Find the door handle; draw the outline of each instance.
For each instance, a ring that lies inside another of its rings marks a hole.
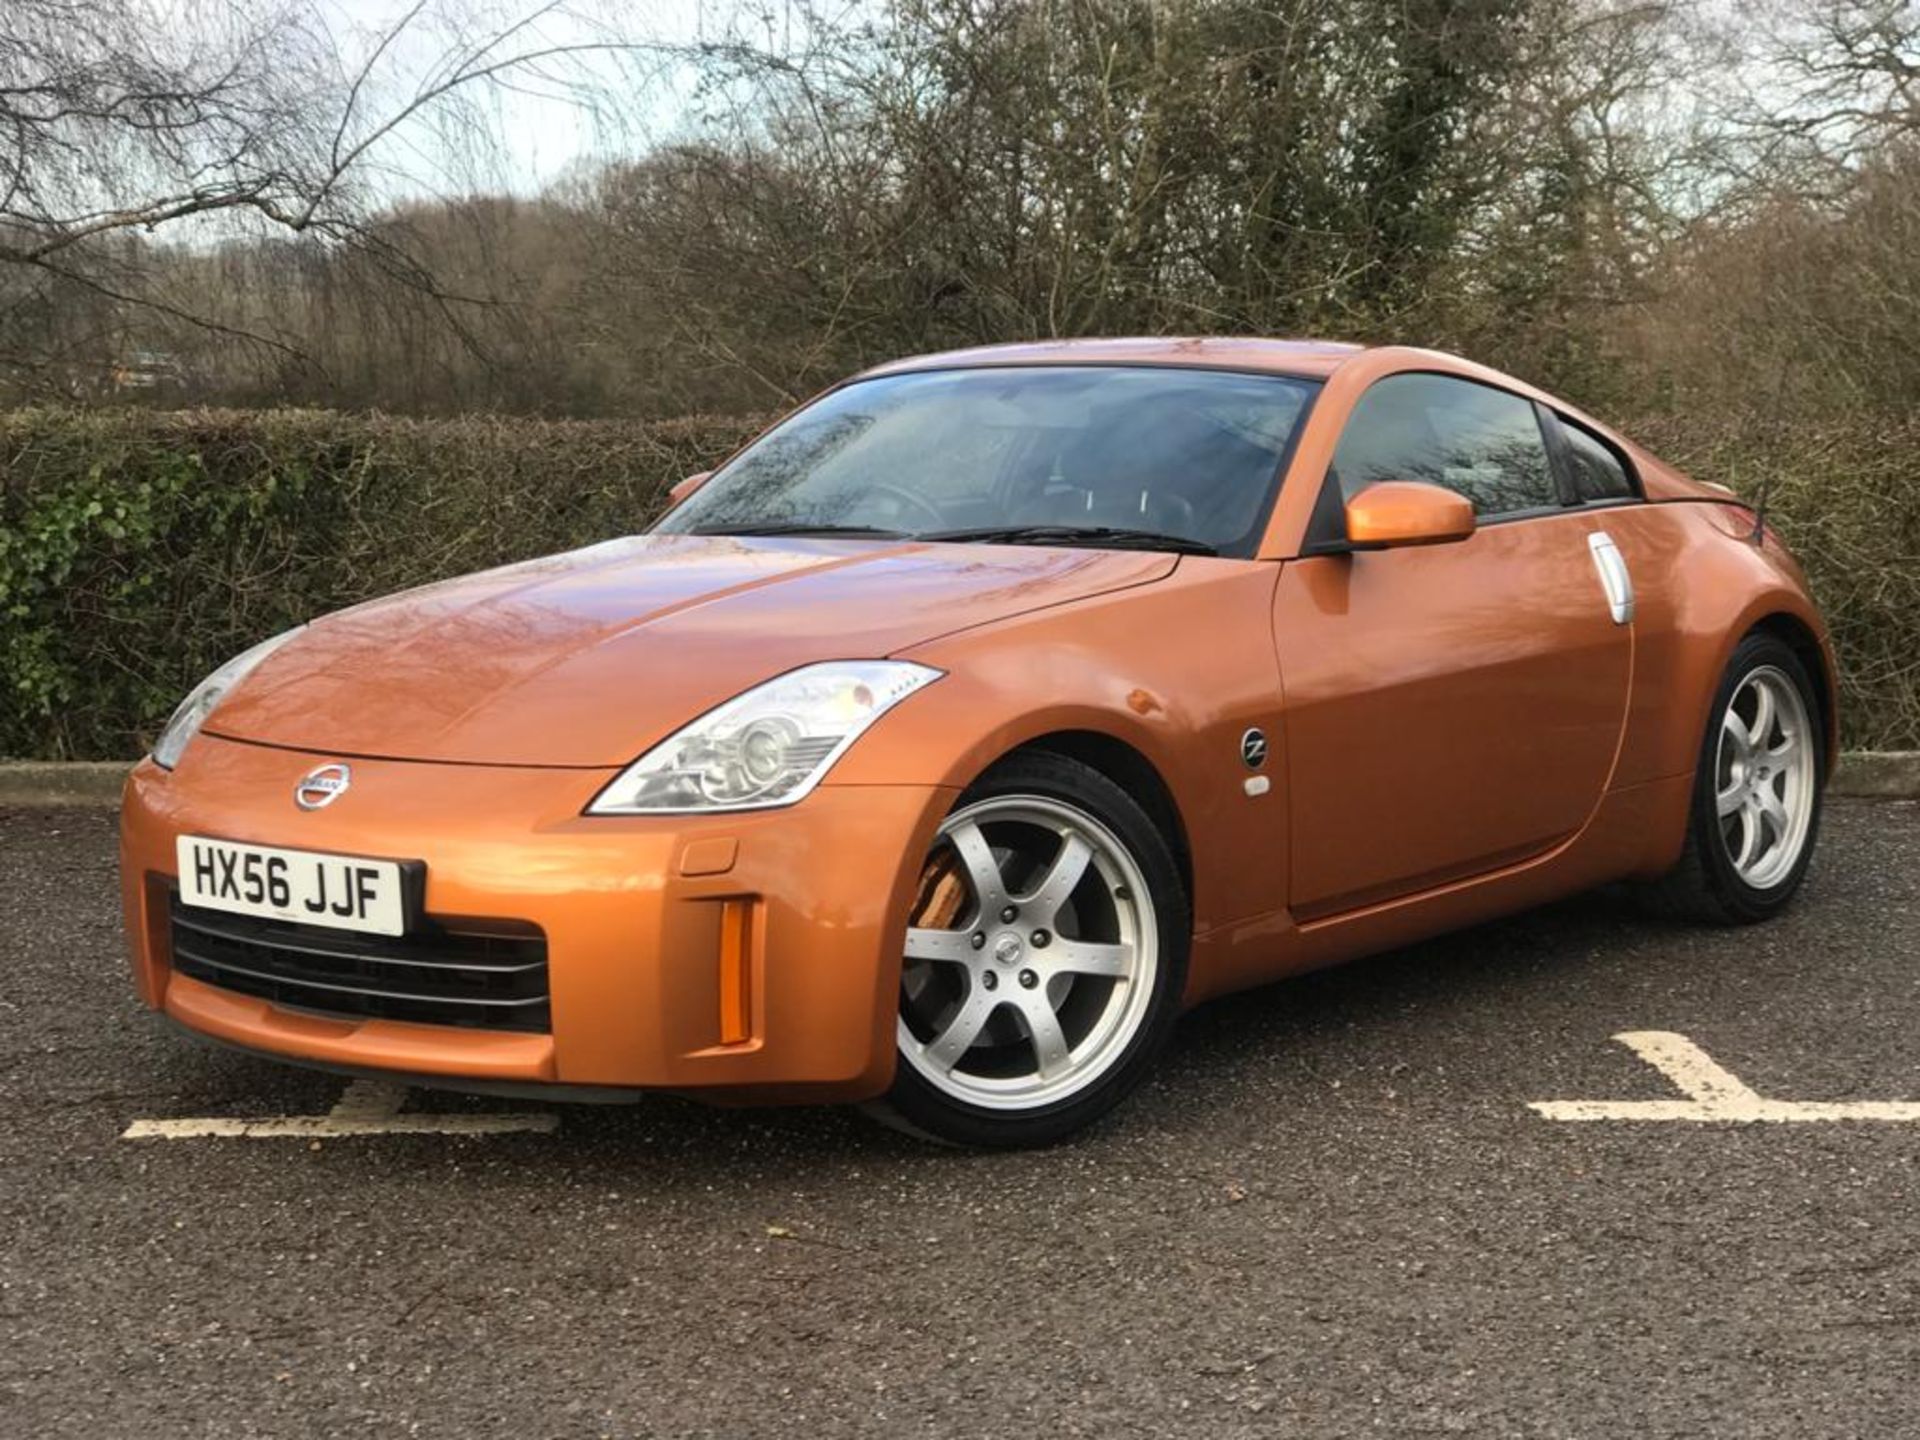
[[[1633,585],[1625,560],[1612,538],[1603,531],[1595,531],[1587,537],[1591,555],[1605,593],[1612,619],[1618,625],[1630,624],[1634,617],[1635,605]]]

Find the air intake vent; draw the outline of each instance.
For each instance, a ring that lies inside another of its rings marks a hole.
[[[183,905],[175,894],[171,900],[171,934],[174,968],[196,980],[302,1011],[344,1018],[374,1018],[494,1030],[544,1032],[550,1029],[546,939],[534,926],[512,921],[460,922],[460,927],[434,925],[404,937],[371,936],[232,915]]]

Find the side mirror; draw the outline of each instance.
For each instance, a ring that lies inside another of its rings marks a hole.
[[[677,504],[698,489],[711,477],[712,471],[702,471],[688,476],[673,485],[668,492],[669,503]]]
[[[1426,482],[1384,481],[1369,485],[1344,506],[1348,544],[1355,550],[1448,543],[1464,540],[1475,532],[1475,519],[1471,501],[1456,492]]]

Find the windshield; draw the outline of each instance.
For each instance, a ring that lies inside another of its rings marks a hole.
[[[1150,543],[1157,537],[1227,554],[1251,554],[1269,509],[1283,457],[1317,385],[1301,378],[1171,368],[1061,366],[988,368],[904,374],[854,382],[795,414],[735,458],[658,525],[659,533],[845,531],[959,539],[1032,539],[1055,544]]]

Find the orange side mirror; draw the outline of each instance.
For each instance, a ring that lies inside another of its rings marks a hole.
[[[673,485],[668,492],[668,498],[671,503],[677,504],[698,489],[711,477],[712,471],[703,471],[689,475]]]
[[[1458,493],[1433,484],[1407,481],[1386,481],[1370,484],[1344,506],[1348,541],[1355,550],[1458,542],[1474,534],[1475,520],[1472,502]]]

